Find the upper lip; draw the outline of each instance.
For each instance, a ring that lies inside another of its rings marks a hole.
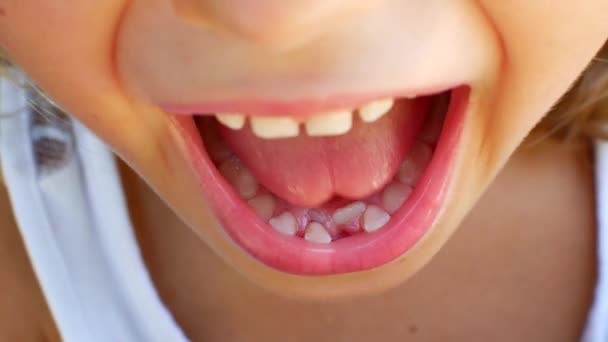
[[[160,104],[163,110],[176,114],[188,114],[240,113],[250,115],[306,117],[310,115],[338,110],[349,110],[358,108],[365,104],[375,100],[390,98],[411,98],[436,95],[454,88],[460,85],[439,85],[422,89],[378,92],[359,95],[351,94],[313,98],[302,97],[297,100],[285,101],[270,99],[246,99],[224,100],[212,100],[199,103],[176,103]]]

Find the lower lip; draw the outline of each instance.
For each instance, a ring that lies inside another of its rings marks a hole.
[[[202,140],[191,116],[175,115],[173,119],[186,138],[188,153],[195,171],[198,175],[202,189],[206,194],[214,211],[233,240],[256,259],[273,268],[288,273],[300,275],[328,275],[362,271],[378,267],[398,258],[414,246],[430,229],[440,213],[450,181],[450,176],[469,101],[470,89],[463,86],[452,90],[451,101],[445,119],[444,125],[431,161],[408,200],[392,217],[390,222],[382,229],[373,233],[358,234],[323,245],[312,243],[300,238],[285,236],[271,229],[268,224],[259,219],[256,213],[239,197],[219,173],[203,146]]]

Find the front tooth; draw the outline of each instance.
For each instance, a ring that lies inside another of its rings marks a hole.
[[[251,124],[252,130],[256,136],[269,139],[278,138],[296,137],[299,133],[299,123],[292,119],[287,117],[251,117]]]
[[[316,222],[312,222],[307,225],[306,230],[304,237],[306,241],[313,242],[323,244],[329,244],[332,240],[330,234],[326,230],[324,226]]]
[[[337,111],[339,112],[334,112],[317,115],[307,120],[305,125],[308,135],[313,136],[331,136],[344,134],[350,130],[352,126],[352,112],[348,111]]]
[[[231,113],[218,113],[216,116],[217,120],[224,125],[232,129],[237,130],[241,129],[244,127],[245,123],[245,116],[241,114]]]
[[[380,208],[374,205],[368,206],[363,215],[363,229],[367,232],[372,232],[376,231],[384,226],[390,219],[390,215],[386,212]]]
[[[373,122],[377,120],[390,111],[394,103],[393,99],[382,99],[384,100],[379,100],[371,102],[361,107],[358,111],[360,116],[363,121],[368,123]]]

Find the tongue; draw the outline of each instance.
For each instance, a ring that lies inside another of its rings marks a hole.
[[[428,106],[427,99],[420,99],[413,102],[398,101],[392,111],[374,123],[364,123],[355,118],[353,128],[345,135],[334,137],[310,137],[304,134],[293,138],[270,140],[258,138],[247,128],[236,131],[221,126],[221,133],[228,145],[243,162],[254,174],[259,182],[276,195],[296,206],[311,207],[319,206],[336,195],[351,199],[363,198],[379,190],[393,178],[421,128]]]

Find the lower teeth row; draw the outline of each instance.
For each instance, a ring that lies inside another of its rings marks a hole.
[[[218,169],[223,176],[234,188],[242,199],[246,201],[262,220],[266,222],[276,231],[287,236],[297,236],[311,242],[325,244],[338,239],[355,234],[365,232],[371,233],[381,229],[390,221],[391,217],[403,204],[409,198],[413,188],[431,159],[432,153],[432,147],[425,142],[419,141],[414,144],[393,180],[379,192],[359,201],[336,200],[329,203],[322,208],[304,208],[294,206],[277,197],[258,183],[255,177],[242,163],[235,155],[224,154],[221,160],[216,160],[219,165]]]

